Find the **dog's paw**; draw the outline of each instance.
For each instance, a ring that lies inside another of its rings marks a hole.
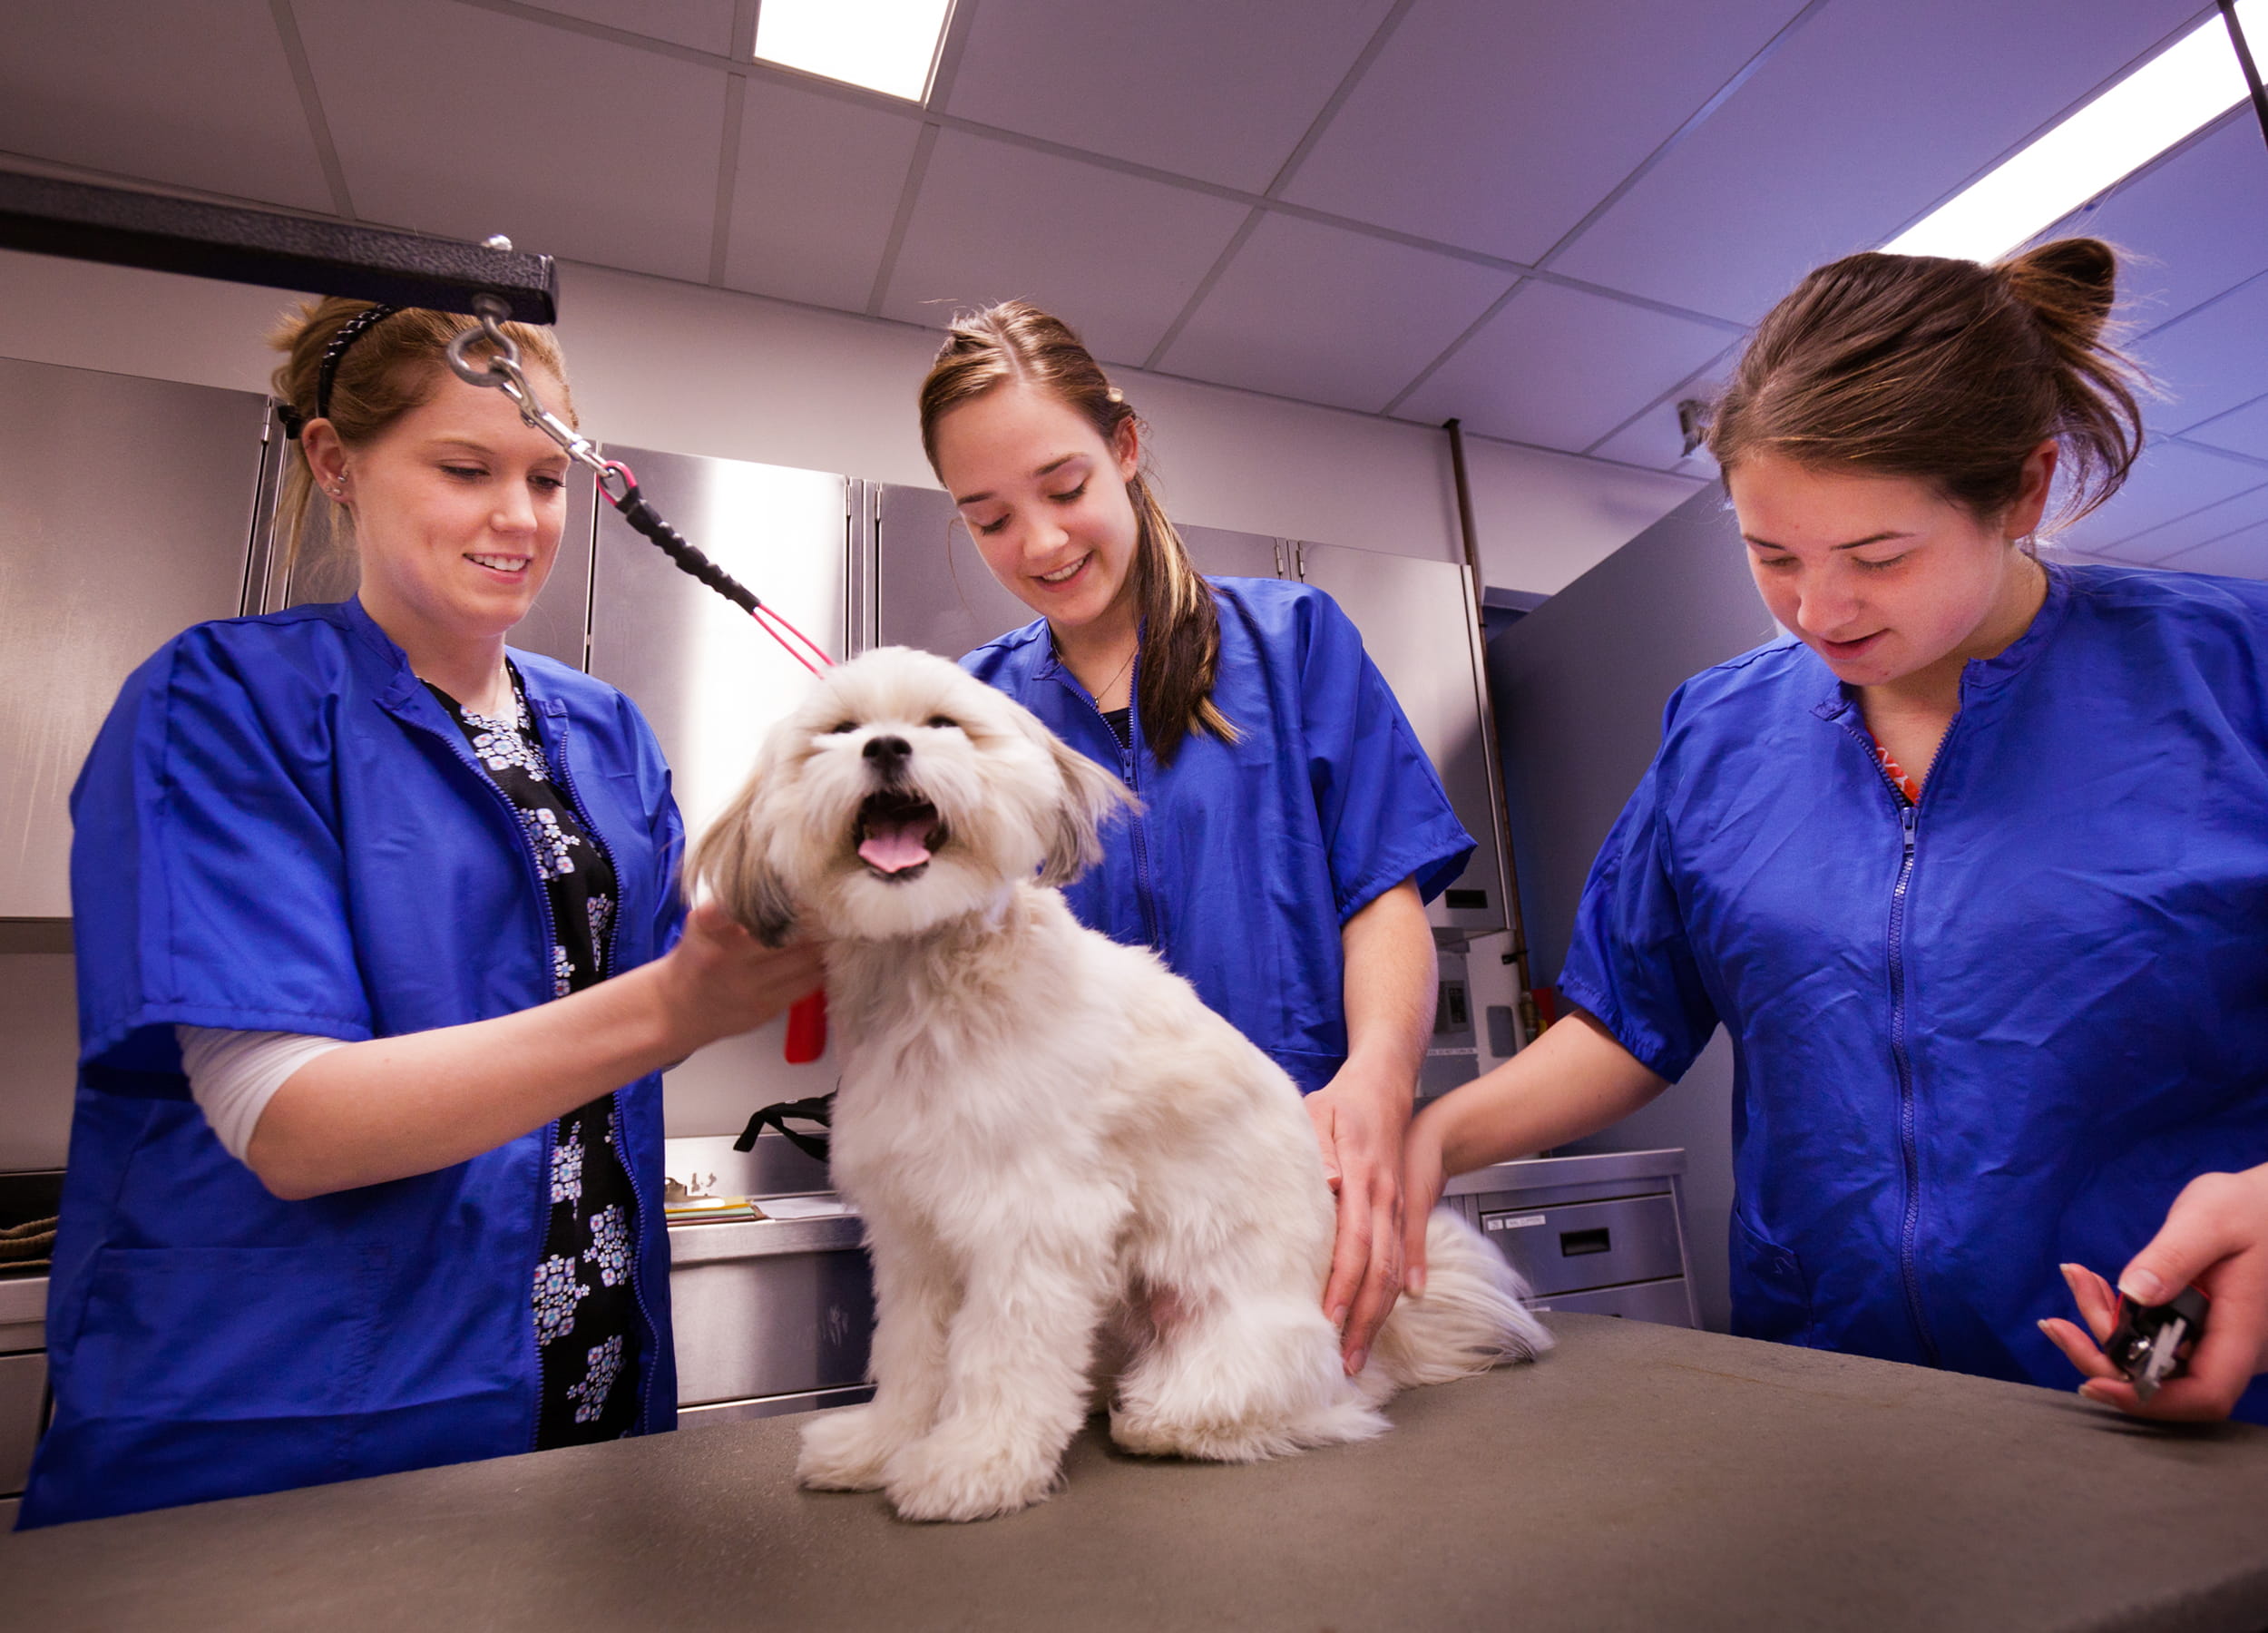
[[[883,1486],[883,1468],[901,1443],[870,1403],[830,1410],[803,1426],[796,1476],[803,1486],[816,1490],[871,1491]]]
[[[883,1486],[899,1516],[911,1521],[970,1521],[1011,1514],[1044,1499],[1055,1485],[1059,1459],[1041,1456],[1030,1449],[980,1442],[976,1438],[947,1429],[919,1439],[900,1450],[887,1464]]]

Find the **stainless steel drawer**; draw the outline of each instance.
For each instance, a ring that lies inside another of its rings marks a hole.
[[[0,1356],[0,1497],[18,1493],[24,1489],[45,1405],[46,1364],[44,1352]]]
[[[1696,1325],[1687,1281],[1678,1278],[1559,1295],[1535,1300],[1534,1307],[1540,1310],[1609,1315],[1686,1328]]]
[[[1481,1227],[1540,1296],[1684,1275],[1685,1271],[1674,1199],[1666,1194],[1531,1209],[1490,1207],[1496,1198],[1479,1198]]]
[[[865,1376],[874,1315],[867,1255],[853,1248],[679,1263],[670,1276],[680,1406],[787,1394],[861,1383]],[[713,1224],[696,1229],[720,1232],[731,1227]]]

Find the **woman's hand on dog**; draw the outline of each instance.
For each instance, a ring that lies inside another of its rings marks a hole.
[[[2268,1367],[2268,1165],[2240,1172],[2200,1175],[2179,1193],[2159,1234],[2127,1266],[2116,1288],[2085,1266],[2065,1265],[2061,1271],[2093,1338],[2074,1323],[2055,1318],[2039,1323],[2043,1332],[2087,1378],[2080,1393],[2132,1415],[2171,1421],[2212,1421],[2226,1418],[2255,1374]],[[2146,1403],[2098,1347],[2114,1331],[2119,1292],[2144,1304],[2162,1304],[2194,1284],[2211,1299],[2205,1329],[2183,1374],[2164,1383]]]
[[[767,947],[714,901],[698,905],[688,915],[680,940],[657,966],[671,1035],[683,1043],[685,1053],[721,1038],[736,1035],[764,1024],[819,987],[824,976],[823,954],[818,944],[799,941],[779,948]]]
[[[1349,1376],[1361,1372],[1375,1333],[1391,1312],[1402,1288],[1403,1227],[1402,1141],[1410,1095],[1409,1083],[1394,1081],[1394,1074],[1351,1061],[1327,1084],[1303,1102],[1315,1125],[1328,1178],[1337,1198],[1337,1227],[1331,1268],[1324,1296],[1325,1310],[1342,1334],[1343,1362]]]

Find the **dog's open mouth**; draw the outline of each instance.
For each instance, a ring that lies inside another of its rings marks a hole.
[[[898,880],[908,880],[921,876],[935,851],[946,842],[949,831],[933,805],[913,795],[884,791],[869,797],[860,807],[854,835],[856,853],[875,875]]]

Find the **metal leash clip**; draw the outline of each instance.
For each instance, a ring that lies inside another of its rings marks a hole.
[[[626,491],[632,484],[625,468],[606,459],[595,445],[546,407],[522,368],[519,347],[501,326],[510,309],[499,297],[484,294],[474,296],[470,303],[480,320],[479,328],[464,329],[448,342],[445,357],[451,370],[468,385],[501,389],[516,406],[523,422],[550,438],[574,461],[591,469],[611,502],[620,504],[623,494],[608,485],[610,479]],[[484,337],[494,349],[484,360],[476,363],[467,356],[471,344]]]

